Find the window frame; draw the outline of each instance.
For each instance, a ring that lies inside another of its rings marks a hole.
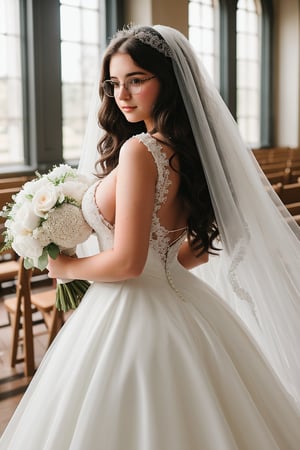
[[[271,0],[261,0],[262,15],[261,16],[262,25],[261,46],[261,69],[260,73],[261,81],[260,114],[260,145],[265,147],[274,145],[274,136],[272,130],[274,129],[273,102],[273,79],[272,75],[273,59],[273,8]],[[237,43],[236,34],[236,22],[237,0],[219,0],[220,14],[220,93],[232,114],[235,119],[237,114],[237,79],[236,48]]]
[[[19,0],[22,43],[21,53],[22,63],[23,90],[24,146],[24,164],[16,165],[0,165],[0,174],[7,176],[17,175],[21,173],[31,173],[37,170],[42,172],[63,161],[62,126],[61,60],[60,43],[60,0],[43,1],[37,0]],[[107,41],[122,23],[124,15],[122,0],[105,0],[106,14],[106,20],[110,17],[105,33]]]

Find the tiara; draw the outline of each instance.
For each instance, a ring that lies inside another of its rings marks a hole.
[[[152,47],[161,53],[165,56],[171,58],[173,54],[172,55],[172,51],[166,42],[158,33],[153,30],[153,32],[150,28],[149,30],[140,30],[135,33],[134,36],[136,38],[141,42]]]

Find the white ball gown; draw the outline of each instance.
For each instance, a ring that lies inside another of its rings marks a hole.
[[[141,276],[135,279],[111,283],[93,283],[81,304],[66,323],[47,353],[0,441],[1,450],[158,450],[300,450],[300,420],[298,411],[241,322],[214,290],[180,265],[176,257],[181,240],[171,243],[169,233],[159,222],[157,213],[168,192],[168,162],[158,143],[146,133],[139,137],[153,156],[158,166],[158,178],[149,253],[145,268]],[[94,201],[94,185],[85,195],[83,207],[86,218],[97,233],[101,250],[112,247],[114,229],[99,214]]]

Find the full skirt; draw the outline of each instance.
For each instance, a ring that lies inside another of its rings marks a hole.
[[[165,272],[150,261],[140,278],[116,283],[94,283],[89,289],[83,301],[64,326],[47,353],[0,441],[1,450],[142,450],[300,450],[300,418],[296,407],[240,321],[213,289],[176,263],[172,269],[176,286],[169,282]]]

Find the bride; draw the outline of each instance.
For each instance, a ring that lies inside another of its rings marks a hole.
[[[85,218],[97,235],[100,251],[77,259],[62,255],[48,264],[49,277],[68,279],[79,278],[93,281],[83,300],[52,344],[0,441],[0,449],[71,450],[298,450],[300,440],[299,394],[300,390],[299,342],[299,230],[273,192],[239,137],[236,125],[218,94],[199,65],[187,40],[176,30],[163,26],[133,27],[118,32],[109,45],[103,59],[100,86],[101,104],[98,117],[103,133],[99,142],[98,179],[85,195],[82,207]],[[87,138],[81,168],[93,170],[93,142]],[[211,284],[202,280],[208,276]]]

